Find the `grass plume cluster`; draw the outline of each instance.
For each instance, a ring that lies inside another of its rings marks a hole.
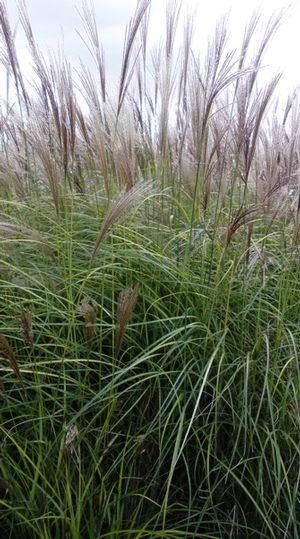
[[[82,7],[84,37],[97,71],[91,72],[82,64],[75,84],[71,65],[62,57],[45,58],[36,43],[24,2],[20,2],[20,19],[31,53],[36,74],[32,89],[22,72],[4,1],[0,1],[0,58],[7,71],[8,94],[0,109],[0,396],[1,402],[0,537],[31,539],[73,539],[234,538],[297,539],[300,527],[300,436],[299,213],[299,102],[296,94],[289,97],[283,113],[273,99],[279,77],[262,85],[259,76],[266,48],[282,18],[273,16],[262,31],[260,18],[254,14],[246,28],[239,53],[227,48],[228,19],[219,22],[204,56],[193,49],[193,20],[187,20],[179,50],[175,38],[180,26],[180,5],[175,2],[168,7],[165,40],[151,52],[148,42],[150,0],[141,1],[126,31],[119,87],[114,99],[105,73],[105,59],[92,6],[87,0]],[[87,106],[79,108],[78,85]]]

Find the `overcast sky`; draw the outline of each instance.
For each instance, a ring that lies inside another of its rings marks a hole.
[[[88,63],[88,54],[76,31],[81,29],[80,17],[78,11],[81,5],[81,0],[27,0],[27,5],[36,38],[43,51],[56,49],[58,40],[63,36],[65,54],[72,64],[76,65],[79,56]],[[243,26],[253,10],[258,7],[262,8],[265,18],[291,3],[287,0],[182,0],[183,12],[187,9],[198,10],[195,38],[195,45],[202,46],[207,36],[212,30],[217,19],[231,7],[230,30],[233,45],[238,47],[238,40],[241,36]],[[289,92],[295,86],[300,84],[300,64],[299,60],[300,42],[300,0],[294,0],[293,4],[281,27],[273,41],[266,59],[266,63],[271,64],[273,71],[284,70],[284,76],[281,86],[282,91]],[[136,5],[136,0],[94,0],[96,15],[99,27],[99,33],[105,49],[107,70],[112,79],[116,79],[121,58],[125,27],[133,13]],[[164,19],[167,0],[152,0],[151,13],[151,37],[152,41],[158,40],[159,35],[164,33]],[[29,72],[29,55],[20,29],[18,29],[18,52],[23,69]],[[17,0],[7,0],[11,20],[14,26],[17,22]]]

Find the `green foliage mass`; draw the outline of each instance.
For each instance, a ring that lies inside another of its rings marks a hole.
[[[16,223],[20,215],[30,229],[36,228],[48,242],[48,252],[36,238],[6,235],[1,244],[1,329],[16,357],[24,385],[18,379],[4,348],[1,363],[1,528],[3,536],[29,538],[110,538],[199,537],[215,538],[238,537],[297,537],[299,526],[299,329],[299,267],[297,246],[282,247],[282,234],[265,235],[262,221],[257,227],[252,240],[260,256],[247,257],[242,233],[227,248],[203,229],[191,244],[189,228],[144,221],[145,211],[159,215],[160,197],[154,197],[138,209],[126,223],[116,224],[95,258],[90,258],[102,218],[97,207],[83,197],[68,198],[59,222],[50,205],[1,202],[7,220]],[[119,354],[115,353],[120,292],[139,284],[139,295],[128,322]],[[84,297],[96,314],[92,337],[87,338],[85,320],[80,309]],[[32,339],[26,339],[24,312],[31,314]]]

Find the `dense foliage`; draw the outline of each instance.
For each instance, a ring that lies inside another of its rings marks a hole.
[[[79,108],[70,65],[63,59],[45,60],[36,45],[24,5],[20,4],[20,15],[36,69],[35,91],[31,90],[22,73],[5,5],[0,1],[1,60],[8,69],[8,80],[14,82],[16,101],[9,95],[1,108],[0,209],[0,376],[1,388],[0,523],[1,537],[50,539],[239,538],[299,538],[300,429],[299,218],[298,154],[300,125],[296,95],[289,99],[282,115],[271,102],[278,78],[260,88],[257,74],[268,42],[281,20],[273,16],[262,32],[255,14],[247,27],[239,56],[226,50],[226,18],[218,25],[204,60],[192,50],[192,22],[187,21],[182,48],[177,52],[173,43],[179,16],[176,5],[168,11],[165,45],[150,56],[147,46],[148,1],[141,1],[127,30],[117,102],[108,93],[102,52],[91,5],[83,4],[83,22],[98,71],[98,83],[83,65],[79,76],[87,110]],[[254,57],[250,56],[257,31],[262,37]]]

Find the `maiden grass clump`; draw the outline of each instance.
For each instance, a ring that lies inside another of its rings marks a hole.
[[[300,525],[299,371],[299,239],[297,99],[289,99],[283,117],[271,105],[277,79],[259,88],[258,71],[268,42],[281,20],[275,16],[267,24],[255,57],[248,57],[259,22],[257,15],[250,20],[238,59],[226,49],[226,20],[219,24],[203,63],[192,49],[192,20],[186,23],[183,46],[177,54],[173,41],[180,18],[175,4],[168,12],[165,44],[150,57],[147,46],[148,2],[141,1],[127,30],[117,103],[110,96],[104,70],[104,58],[91,5],[84,2],[82,18],[100,77],[97,83],[84,65],[79,73],[88,112],[83,112],[78,105],[71,68],[64,60],[49,62],[39,53],[23,2],[19,13],[37,70],[35,94],[29,92],[18,58],[4,3],[0,2],[0,20],[3,55],[18,98],[12,107],[2,107],[0,210],[0,396],[1,400],[0,517],[1,537],[94,539],[106,538],[297,538]]]

